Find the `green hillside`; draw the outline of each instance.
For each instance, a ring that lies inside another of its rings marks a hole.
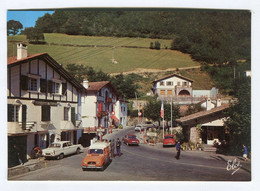
[[[120,38],[116,37],[100,37],[57,34],[46,33],[45,36],[46,44],[42,45],[37,45],[29,44],[28,49],[28,53],[31,54],[46,52],[51,56],[59,63],[65,66],[70,63],[81,64],[93,67],[96,71],[100,69],[107,73],[111,73],[133,71],[137,68],[157,69],[178,68],[185,67],[198,66],[199,64],[191,59],[189,54],[184,54],[180,52],[171,50],[164,47],[170,47],[172,40],[141,38],[132,38],[124,37]],[[20,42],[27,42],[25,35],[20,35],[16,36],[8,36],[8,56],[12,56],[16,54],[16,47],[15,43]],[[158,40],[161,44],[161,50],[155,50],[149,49],[150,43]],[[116,59],[116,63],[112,63],[112,58]]]

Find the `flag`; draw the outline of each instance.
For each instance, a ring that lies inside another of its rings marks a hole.
[[[161,111],[161,118],[164,118],[164,104],[162,100]]]

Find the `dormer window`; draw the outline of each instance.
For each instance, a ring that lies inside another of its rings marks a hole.
[[[164,81],[161,81],[160,84],[160,86],[164,86]]]

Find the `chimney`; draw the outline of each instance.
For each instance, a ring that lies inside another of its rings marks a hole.
[[[211,100],[210,98],[207,98],[206,105],[206,110],[208,111],[212,109],[212,105]]]
[[[221,99],[217,99],[216,106],[217,107],[221,106],[222,102],[221,104]]]
[[[26,44],[18,43],[17,46],[17,60],[19,60],[27,57],[27,45]]]
[[[83,80],[83,86],[86,88],[84,89],[88,89],[89,85],[89,81],[86,79]]]

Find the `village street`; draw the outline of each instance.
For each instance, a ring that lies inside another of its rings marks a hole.
[[[232,162],[228,163],[224,160],[229,160],[234,161],[234,157],[222,156],[212,153],[200,151],[182,151],[180,160],[176,160],[174,157],[176,152],[174,147],[163,148],[160,144],[153,146],[145,144],[140,144],[140,146],[127,146],[122,143],[122,156],[113,158],[109,166],[103,171],[82,171],[81,166],[81,162],[86,153],[86,149],[80,155],[73,155],[60,160],[47,160],[44,168],[21,175],[10,177],[9,180],[35,180],[39,181],[54,180],[84,180],[88,181],[92,180],[105,181],[121,180],[130,181],[186,181],[190,180],[195,181],[203,181],[207,180],[212,181],[250,181],[251,178],[250,161],[240,163],[241,167],[232,169]],[[133,127],[128,127],[124,129],[105,136],[106,139],[121,138],[128,133],[136,133],[138,137],[143,136],[139,133],[135,132]]]

